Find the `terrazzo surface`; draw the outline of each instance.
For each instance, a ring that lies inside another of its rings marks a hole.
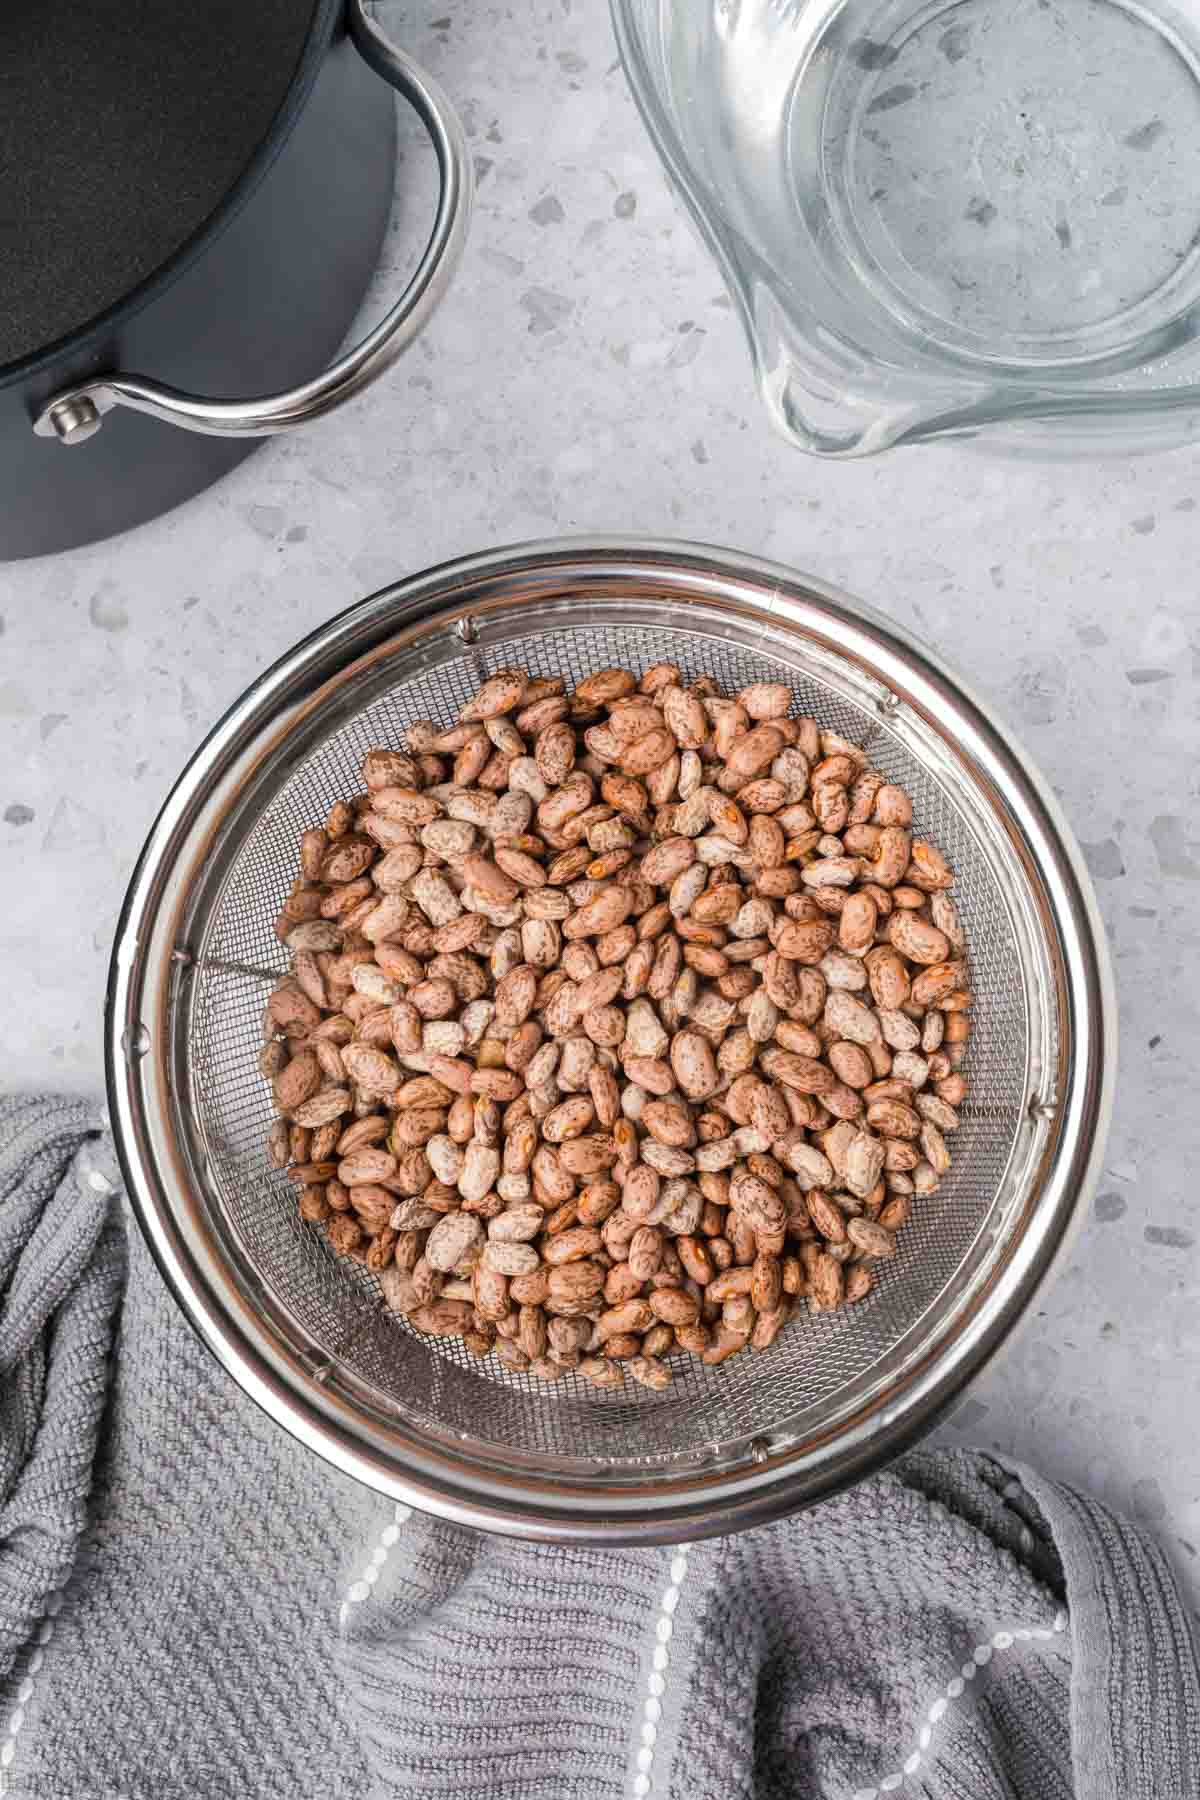
[[[1,1080],[96,1094],[102,1085],[100,1026],[109,941],[133,860],[166,790],[209,728],[258,671],[337,610],[405,573],[473,549],[524,538],[609,532],[706,539],[776,558],[847,586],[935,645],[1006,719],[1053,785],[1083,846],[1110,937],[1119,989],[1122,1055],[1105,1170],[1090,1216],[1060,1281],[944,1429],[1078,1480],[1157,1530],[1200,1597],[1200,1439],[1193,1426],[1200,1346],[1197,958],[1200,953],[1200,449],[1151,460],[1027,465],[940,447],[836,466],[806,459],[772,436],[752,389],[746,349],[718,278],[666,187],[624,86],[604,10],[572,0],[506,8],[442,0],[440,10],[392,7],[390,22],[457,99],[471,138],[479,186],[476,221],[461,276],[415,350],[367,397],[301,436],[273,441],[206,496],[131,536],[60,557],[0,568]],[[432,189],[428,152],[406,128],[397,217],[371,304],[392,293],[419,241]]]

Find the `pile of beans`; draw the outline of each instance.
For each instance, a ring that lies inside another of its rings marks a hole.
[[[913,833],[910,797],[872,768],[857,745],[791,712],[790,689],[762,681],[729,696],[663,662],[642,674],[606,668],[565,693],[563,682],[504,668],[489,679],[447,730],[425,720],[408,727],[406,748],[369,751],[359,792],[302,835],[298,875],[275,926],[292,962],[266,1007],[261,1065],[278,1108],[268,1155],[298,1185],[300,1211],[340,1253],[373,1269],[388,1303],[415,1327],[549,1380],[573,1369],[599,1386],[669,1384],[676,1349],[714,1365],[744,1349],[764,1351],[799,1308],[820,1313],[867,1297],[914,1205],[929,1205],[951,1163],[946,1138],[958,1127],[971,999],[951,870],[934,846]]]

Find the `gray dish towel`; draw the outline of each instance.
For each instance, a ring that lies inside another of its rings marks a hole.
[[[485,1539],[411,1514],[333,1475],[265,1419],[199,1346],[164,1289],[135,1229],[125,1233],[111,1149],[81,1104],[0,1100],[0,1792],[30,1800],[399,1800],[880,1800],[1195,1800],[1200,1793],[1200,1675],[1186,1612],[1167,1561],[1152,1541],[1082,1495],[976,1452],[922,1453],[804,1516],[736,1538],[659,1551],[570,1551]]]

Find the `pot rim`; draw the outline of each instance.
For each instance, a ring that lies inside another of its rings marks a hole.
[[[199,259],[249,201],[285,145],[312,90],[329,49],[342,13],[344,0],[314,0],[308,36],[283,99],[261,142],[217,207],[167,259],[103,311],[65,335],[15,361],[0,365],[0,390],[49,371],[66,358],[86,358],[99,352],[109,335],[166,291]]]

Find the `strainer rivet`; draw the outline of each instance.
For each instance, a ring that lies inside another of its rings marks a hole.
[[[479,634],[477,621],[471,615],[466,615],[459,619],[454,629],[457,635],[464,643],[471,644],[477,641]]]
[[[877,710],[883,718],[892,718],[899,712],[901,703],[899,698],[894,692],[888,692],[880,697],[876,702]]]
[[[192,953],[185,947],[174,948],[170,955],[170,962],[183,967],[190,967],[194,961]]]
[[[765,1438],[759,1437],[752,1441],[750,1445],[750,1457],[756,1465],[762,1465],[767,1461],[770,1451],[769,1441]]]
[[[150,1048],[151,1041],[149,1032],[143,1023],[139,1022],[134,1026],[128,1027],[122,1035],[121,1042],[122,1050],[128,1061],[139,1060],[147,1054]]]
[[[1030,1116],[1037,1121],[1049,1121],[1055,1117],[1056,1109],[1053,1102],[1035,1094],[1031,1100],[1029,1107]]]

